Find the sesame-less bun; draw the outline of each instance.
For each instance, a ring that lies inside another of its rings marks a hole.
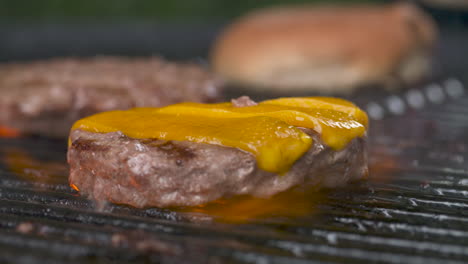
[[[385,84],[398,82],[409,83],[419,80],[430,70],[431,60],[431,51],[437,36],[435,23],[418,8],[408,3],[398,3],[384,6],[353,6],[343,7],[325,6],[319,7],[313,6],[278,7],[258,11],[251,13],[229,26],[219,37],[214,46],[212,54],[212,64],[215,71],[227,81],[261,91],[315,91],[329,93],[347,93],[357,87],[369,84]]]

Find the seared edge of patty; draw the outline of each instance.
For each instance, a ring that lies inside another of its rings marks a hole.
[[[69,182],[79,187],[81,193],[89,198],[100,201],[104,200],[139,207],[193,206],[206,203],[220,198],[247,194],[259,197],[268,197],[297,185],[325,187],[329,188],[342,186],[349,182],[363,178],[367,175],[367,161],[366,138],[355,138],[341,151],[335,151],[324,145],[319,136],[308,128],[303,130],[315,139],[313,145],[293,166],[285,175],[279,175],[259,169],[256,164],[256,159],[252,154],[236,148],[184,141],[170,141],[154,139],[136,139],[128,137],[119,132],[105,133],[94,133],[81,130],[73,130],[70,135],[71,145],[68,151],[68,162],[70,166],[70,175]]]

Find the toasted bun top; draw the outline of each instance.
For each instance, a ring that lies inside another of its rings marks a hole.
[[[377,6],[350,6],[346,7],[328,6],[308,6],[276,7],[252,12],[241,18],[228,27],[219,37],[214,46],[212,54],[212,62],[214,70],[226,78],[248,83],[251,80],[269,73],[297,67],[324,65],[336,63],[347,63],[351,62],[363,69],[371,71],[389,71],[406,56],[415,50],[422,50],[431,49],[436,38],[436,29],[432,20],[416,7],[408,3],[396,3],[396,4]]]

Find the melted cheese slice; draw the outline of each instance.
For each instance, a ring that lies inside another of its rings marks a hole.
[[[337,98],[314,97],[312,98],[283,98],[261,102],[255,106],[241,107],[236,107],[229,103],[212,104],[182,103],[160,108],[136,108],[124,111],[113,111],[100,113],[80,120],[75,123],[72,129],[79,129],[97,133],[120,132],[132,138],[156,138],[166,140],[188,141],[234,147],[252,153],[256,158],[258,166],[263,170],[280,174],[286,172],[310,147],[313,142],[311,137],[297,127],[309,128],[319,133],[324,143],[336,150],[342,149],[353,139],[365,135],[368,122],[367,115],[351,103]]]

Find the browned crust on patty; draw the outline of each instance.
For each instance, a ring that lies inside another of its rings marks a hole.
[[[252,154],[236,148],[183,141],[169,141],[153,139],[132,139],[119,132],[107,133],[93,133],[80,130],[73,130],[70,135],[71,145],[68,152],[68,162],[70,166],[70,183],[76,185],[85,196],[99,201],[103,200],[140,207],[194,206],[218,199],[239,195],[251,195],[259,197],[268,197],[297,185],[327,187],[337,187],[362,178],[367,175],[366,138],[356,138],[343,150],[335,151],[324,145],[317,134],[307,129],[303,130],[314,138],[313,146],[301,157],[285,175],[279,175],[259,169]]]

